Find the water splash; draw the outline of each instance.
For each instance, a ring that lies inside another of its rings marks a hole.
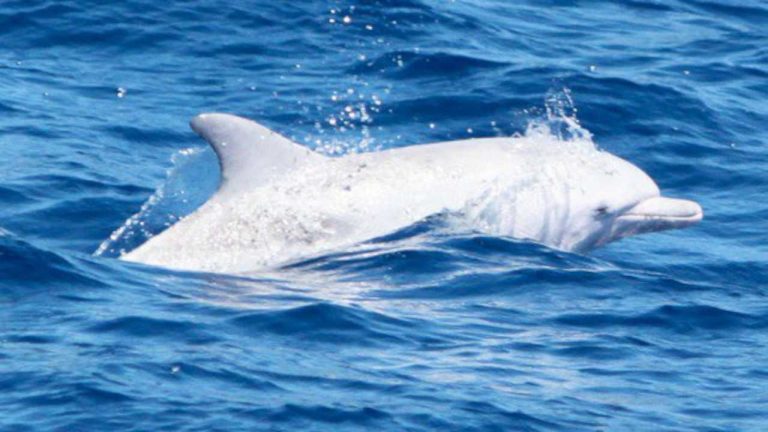
[[[354,153],[360,153],[381,150],[381,145],[371,132],[374,121],[374,115],[381,112],[383,102],[379,93],[367,89],[367,83],[363,82],[360,88],[350,87],[344,90],[331,92],[330,99],[334,104],[333,110],[324,120],[315,122],[315,130],[320,135],[314,142],[316,151],[329,156],[339,156]],[[350,134],[358,134],[358,138],[352,139]],[[328,133],[332,134],[328,139],[324,136]]]
[[[529,120],[524,136],[533,138],[537,137],[551,139],[555,139],[559,141],[588,142],[594,145],[592,133],[582,126],[577,116],[578,110],[575,104],[571,90],[566,87],[552,89],[546,94],[543,113]]]
[[[128,219],[103,242],[93,254],[97,256],[117,257],[126,253],[172,225],[193,211],[205,202],[218,186],[219,180],[218,167],[211,150],[206,147],[196,147],[182,150],[172,156],[172,166],[167,172],[166,180],[142,206],[140,210]]]

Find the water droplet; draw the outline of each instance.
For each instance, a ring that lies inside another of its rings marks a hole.
[[[122,98],[126,95],[127,91],[125,88],[119,87],[116,90],[116,95],[118,98]]]
[[[344,24],[350,24],[352,21],[351,17],[347,15],[348,16],[344,16],[343,20]]]

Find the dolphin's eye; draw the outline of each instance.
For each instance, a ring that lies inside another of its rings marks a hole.
[[[595,209],[595,216],[598,217],[602,217],[608,214],[608,207],[606,206],[601,206]]]

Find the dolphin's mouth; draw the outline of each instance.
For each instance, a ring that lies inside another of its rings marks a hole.
[[[703,217],[703,211],[700,205],[693,201],[661,197],[654,197],[645,200],[628,209],[617,217],[616,221],[630,232],[626,234],[632,234],[682,228],[695,224],[701,221]]]

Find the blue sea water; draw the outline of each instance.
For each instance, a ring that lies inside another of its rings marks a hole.
[[[0,7],[0,431],[235,430],[763,431],[768,429],[768,6],[763,0],[541,0],[201,1],[194,2],[5,0]],[[473,233],[448,233],[432,218],[363,245],[246,276],[187,273],[125,263],[114,258],[192,211],[215,190],[219,176],[214,155],[188,128],[188,119],[204,111],[229,111],[257,120],[310,147],[331,153],[374,150],[442,140],[523,133],[531,123],[547,123],[556,135],[561,118],[577,118],[599,146],[646,169],[666,194],[700,201],[706,220],[694,228],[631,238],[583,256],[516,240]]]

